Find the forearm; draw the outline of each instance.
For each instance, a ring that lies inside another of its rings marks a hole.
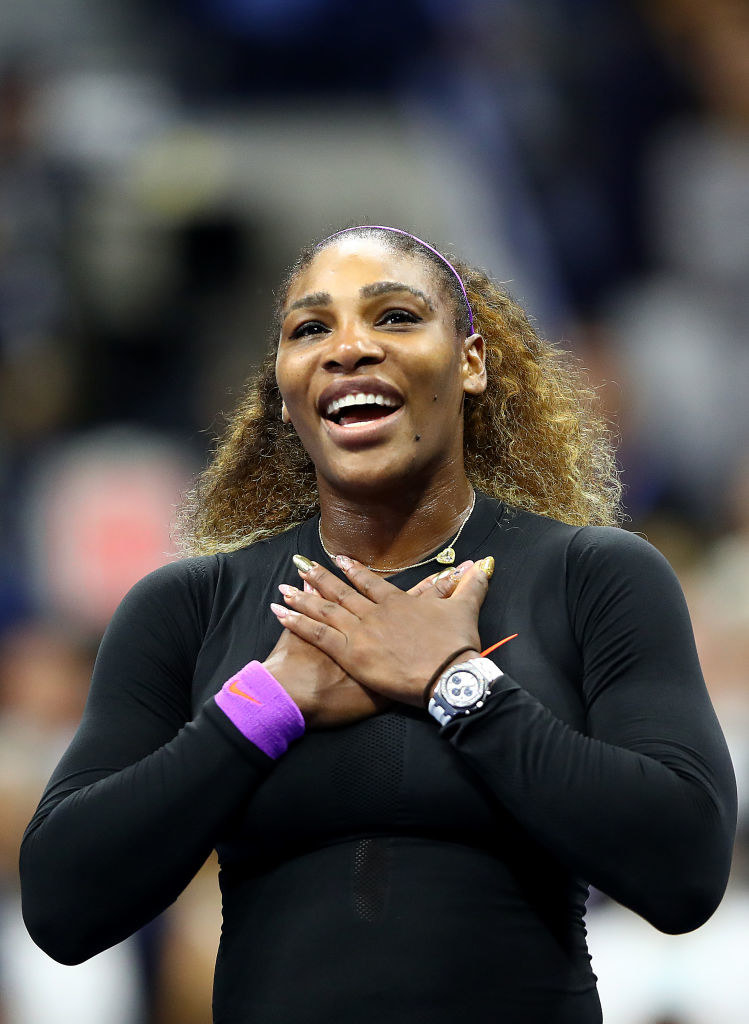
[[[729,869],[735,821],[735,792],[729,759],[720,741],[699,753],[679,744],[651,744],[647,753],[586,736],[569,727],[508,677],[504,677],[484,710],[445,727],[444,736],[484,780],[503,805],[538,842],[575,873],[668,932],[686,931],[698,926],[713,912],[723,893]]]
[[[210,852],[227,822],[264,778],[273,761],[245,738],[211,701],[203,711],[166,744],[130,766],[114,771],[93,767],[57,781],[54,789],[42,802],[25,835],[21,851],[21,874],[24,916],[31,936],[50,956],[64,963],[79,963],[132,933],[168,906],[186,886]]]

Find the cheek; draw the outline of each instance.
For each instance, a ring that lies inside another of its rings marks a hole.
[[[276,382],[282,397],[288,406],[299,403],[300,396],[304,393],[305,389],[303,366],[300,365],[298,360],[291,358],[287,355],[280,354],[276,361]]]
[[[448,415],[450,411],[460,407],[463,391],[460,367],[456,360],[452,358],[437,366],[433,363],[425,368],[423,376],[423,385],[421,389],[420,404],[428,407],[433,414]]]

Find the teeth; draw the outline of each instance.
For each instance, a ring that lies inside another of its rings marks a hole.
[[[356,405],[379,405],[389,407],[396,407],[398,403],[394,399],[381,395],[358,393],[356,394],[350,394],[329,403],[325,410],[325,414],[328,418],[343,408]]]

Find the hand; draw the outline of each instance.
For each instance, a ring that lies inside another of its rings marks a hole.
[[[478,614],[487,592],[494,559],[484,559],[466,571],[455,587],[448,576],[445,581],[437,580],[418,595],[405,593],[352,559],[340,555],[337,560],[353,588],[317,564],[299,574],[318,593],[306,592],[282,584],[280,588],[288,607],[272,605],[272,609],[286,628],[330,657],[347,673],[366,687],[385,697],[421,706],[425,686],[436,670],[460,648],[479,652]],[[447,599],[441,599],[443,586],[454,588]]]
[[[287,630],[283,630],[277,643],[264,662],[264,666],[284,688],[300,709],[308,729],[323,728],[347,724],[380,712],[390,703],[387,699],[364,688],[324,652]]]
[[[263,665],[275,677],[299,707],[308,728],[313,729],[347,724],[368,717],[385,709],[391,703],[389,699],[364,687],[320,649],[285,629]],[[454,591],[462,574],[472,563],[467,561],[446,576],[432,574],[408,592],[415,597],[436,587],[435,593],[445,598]],[[305,592],[317,597],[317,591],[305,581]],[[435,582],[435,576],[443,577]]]

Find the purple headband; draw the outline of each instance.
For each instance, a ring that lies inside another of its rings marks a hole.
[[[321,246],[326,242],[333,238],[344,233],[364,229],[373,229],[393,232],[411,238],[438,257],[450,270],[457,280],[464,298],[469,315],[470,334],[474,334],[474,325],[472,311],[463,281],[455,268],[438,250],[422,239],[404,230],[382,225],[360,225],[343,229],[328,236],[319,243],[317,247]]]

